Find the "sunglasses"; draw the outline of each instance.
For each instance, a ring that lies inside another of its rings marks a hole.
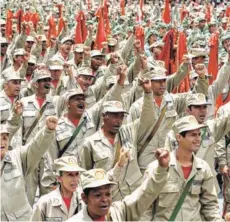
[[[8,47],[8,44],[1,44],[2,49],[4,47]]]

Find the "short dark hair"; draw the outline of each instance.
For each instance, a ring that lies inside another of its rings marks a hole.
[[[183,137],[185,137],[188,131],[184,131],[180,133],[179,134]]]
[[[83,190],[83,193],[88,197],[91,190],[95,189],[93,188],[87,188]]]

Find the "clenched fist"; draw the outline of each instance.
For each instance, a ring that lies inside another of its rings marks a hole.
[[[55,130],[57,126],[58,122],[58,118],[54,116],[50,116],[48,117],[47,117],[46,121],[46,125],[48,129],[53,130]]]
[[[163,148],[158,148],[160,149],[157,149],[155,154],[156,158],[158,161],[160,166],[164,168],[168,168],[169,166],[170,156],[168,151]]]

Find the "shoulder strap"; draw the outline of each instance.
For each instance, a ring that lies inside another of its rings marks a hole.
[[[80,131],[83,125],[85,125],[87,119],[86,118],[80,123],[82,124],[78,125],[73,133],[73,134],[69,140],[63,148],[62,150],[59,150],[58,157],[59,158],[64,154],[67,149],[71,144],[76,137]]]
[[[46,103],[40,110],[31,126],[28,130],[24,135],[23,140],[23,144],[24,146],[28,138],[34,129],[40,119],[44,112],[46,107],[47,107],[48,103]]]
[[[120,156],[121,146],[121,140],[119,132],[118,133],[118,140],[115,146],[116,151],[115,156],[112,167],[113,169],[114,167],[118,161]]]
[[[186,196],[188,193],[190,187],[191,187],[194,177],[195,179],[195,174],[187,183],[181,195],[178,200],[176,205],[169,219],[169,221],[175,221],[175,220],[180,209],[183,204],[184,201]]]
[[[146,140],[144,144],[141,148],[139,152],[138,153],[138,157],[140,157],[142,153],[143,153],[145,149],[148,145],[149,143],[156,133],[162,121],[166,111],[167,107],[167,102],[166,104],[163,108],[159,117],[150,134]]]

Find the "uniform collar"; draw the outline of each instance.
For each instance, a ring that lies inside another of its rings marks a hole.
[[[82,210],[83,216],[83,220],[86,221],[93,221],[91,217],[89,215],[87,209],[87,205],[85,205]]]

